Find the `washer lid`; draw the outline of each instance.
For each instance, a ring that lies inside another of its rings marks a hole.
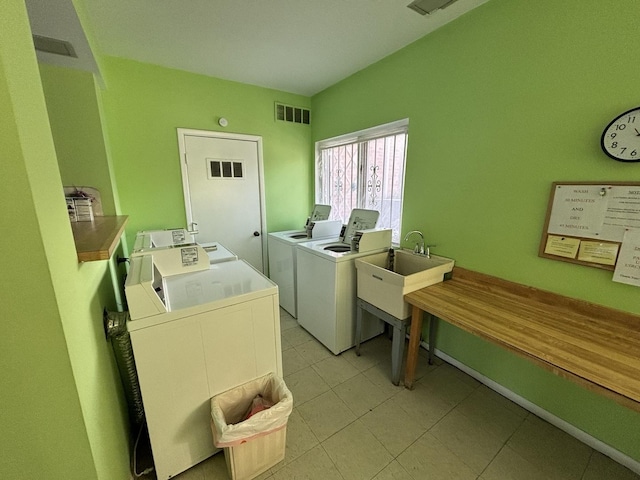
[[[242,260],[235,260],[210,265],[210,269],[188,274],[170,276],[164,278],[165,301],[169,312],[210,303],[274,288],[274,284],[268,279]]]

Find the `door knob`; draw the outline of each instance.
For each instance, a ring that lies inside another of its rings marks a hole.
[[[260,234],[258,231],[254,231],[253,234],[253,236],[257,237],[261,235]]]

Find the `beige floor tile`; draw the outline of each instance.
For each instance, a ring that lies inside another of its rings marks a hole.
[[[360,419],[363,423],[394,457],[398,456],[401,453],[419,438],[426,431],[417,423],[415,418],[407,413],[400,407],[395,398],[391,398],[372,410]]]
[[[329,386],[309,365],[301,370],[284,377],[285,383],[292,393],[294,401],[294,405],[299,406],[308,401],[329,390]]]
[[[447,364],[443,364],[429,372],[416,383],[421,384],[448,403],[456,405],[466,398],[481,385],[476,380],[457,369]]]
[[[359,371],[345,359],[340,356],[331,356],[312,365],[312,367],[322,378],[332,388],[357,375]]]
[[[358,418],[370,411],[388,399],[391,395],[383,391],[374,384],[364,375],[361,373],[334,387],[335,392],[345,403]]]
[[[505,446],[492,461],[480,477],[481,480],[551,480],[545,472],[525,459],[510,448]]]
[[[321,442],[356,420],[355,416],[339,397],[333,391],[329,391],[299,406],[298,410],[304,420],[314,434]]]
[[[394,458],[360,421],[352,423],[328,439],[322,445],[342,476],[346,480],[369,480],[387,466]]]
[[[322,447],[319,445],[277,471],[273,473],[272,480],[342,480],[342,477],[333,463]]]
[[[363,374],[375,385],[379,388],[387,395],[392,396],[406,389],[402,385],[396,386],[391,381],[391,369],[389,364],[379,363],[364,371]]]
[[[392,462],[373,478],[373,480],[414,480],[409,474],[396,460]]]
[[[453,404],[447,401],[443,400],[440,396],[434,395],[432,390],[427,389],[424,385],[417,383],[412,391],[402,388],[393,398],[396,404],[406,412],[409,416],[413,418],[417,426],[426,431],[433,427],[439,421],[450,411],[454,408]]]
[[[466,464],[437,439],[428,433],[426,433],[399,456],[397,460],[400,464],[414,479],[427,480],[474,480],[478,477]]]
[[[485,385],[480,385],[476,392],[473,394],[484,394],[488,396],[501,406],[507,409],[516,415],[524,419],[529,415],[529,412],[525,409],[506,397],[495,391]]]
[[[481,425],[454,409],[449,413],[428,432],[436,438],[459,458],[463,460],[477,475],[481,474],[504,445],[506,438],[500,439],[487,432]]]
[[[583,480],[599,480],[604,479],[627,480],[640,480],[640,476],[606,456],[598,452],[594,452],[591,457],[586,471],[582,479]]]
[[[288,343],[295,347],[296,346],[315,338],[300,326],[295,326],[281,332],[281,336],[288,341]]]
[[[299,326],[297,320],[295,319],[287,312],[284,309],[280,308],[280,326],[281,332],[295,327]]]
[[[471,420],[477,428],[489,433],[500,440],[504,443],[516,430],[524,421],[527,412],[523,410],[524,415],[517,414],[503,402],[504,398],[491,390],[479,388],[457,406],[453,412],[460,413]]]
[[[281,465],[284,466],[310,450],[320,443],[295,407],[288,420],[287,424],[285,458]],[[272,468],[275,471],[279,470],[280,466]]]
[[[295,348],[291,348],[282,351],[283,373],[285,378],[307,367],[310,365],[309,361],[301,356]]]
[[[545,472],[551,478],[580,479],[588,464],[592,449],[573,437],[533,415],[529,415],[525,421],[508,441],[507,445],[521,456]]]
[[[306,360],[311,364],[316,363],[327,358],[333,357],[333,353],[321,344],[315,340],[311,340],[299,344],[294,347],[302,357]]]
[[[340,355],[345,359],[361,372],[362,372],[378,364],[379,361],[376,355],[372,354],[373,349],[365,343],[361,345],[359,357],[355,351],[355,347],[344,352]]]

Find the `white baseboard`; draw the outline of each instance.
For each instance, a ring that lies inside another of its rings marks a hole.
[[[454,358],[435,348],[435,354],[444,361],[456,367],[503,396],[509,399],[523,408],[534,414],[579,440],[590,447],[629,469],[637,474],[640,474],[640,462],[626,455],[612,447],[554,415],[483,375],[464,364]],[[420,345],[428,351],[428,344],[423,341]]]

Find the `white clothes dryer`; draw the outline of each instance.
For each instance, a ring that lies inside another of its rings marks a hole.
[[[193,234],[182,228],[175,228],[173,229],[168,229],[148,230],[138,231],[134,243],[133,252],[145,249],[154,248],[196,243],[195,237]]]
[[[277,285],[242,260],[210,264],[201,246],[186,246],[156,251],[149,255],[133,257],[125,288],[131,319],[128,324],[141,390],[157,477],[162,480],[170,478],[198,463],[215,453],[210,427],[210,399],[215,395],[271,372],[282,376],[282,359]]]
[[[195,236],[184,229],[168,229],[166,230],[159,230],[139,231],[136,236],[133,249],[130,256],[133,257],[141,255],[146,255],[158,249],[179,247],[186,245],[196,245]],[[224,261],[237,260],[237,255],[222,245],[218,242],[197,243],[203,247],[208,256],[211,264]]]

